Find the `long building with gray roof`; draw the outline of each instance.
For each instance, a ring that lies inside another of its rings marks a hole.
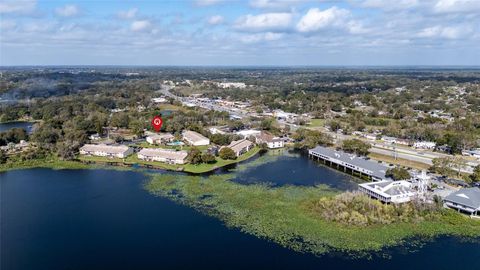
[[[464,212],[468,213],[473,216],[478,216],[480,213],[480,188],[473,187],[471,188],[467,188],[461,189],[451,194],[444,198],[445,205],[451,208],[455,209],[460,212]]]
[[[387,179],[385,174],[388,167],[381,164],[377,162],[358,156],[322,146],[318,146],[314,148],[309,150],[309,157],[316,158],[324,162],[324,164],[329,165],[338,169],[346,172],[351,171],[353,174],[354,172],[361,175],[360,176],[366,175],[375,181],[381,181]]]

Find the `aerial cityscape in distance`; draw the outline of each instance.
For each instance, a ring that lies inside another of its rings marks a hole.
[[[0,270],[31,269],[476,269],[480,267],[480,0],[356,0],[334,1],[304,0],[64,1],[0,0]]]

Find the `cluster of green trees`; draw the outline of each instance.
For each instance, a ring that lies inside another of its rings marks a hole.
[[[448,157],[436,158],[432,160],[433,165],[429,169],[434,172],[445,176],[452,177],[460,177],[461,175],[461,170],[464,169],[467,164],[466,160],[461,157],[455,156],[457,157]]]
[[[329,146],[333,145],[333,139],[330,135],[323,133],[319,131],[306,129],[298,129],[291,137],[295,142],[294,147],[298,149],[310,149],[315,147],[318,145]]]
[[[194,147],[189,150],[187,158],[187,162],[191,163],[190,164],[213,163],[216,161],[215,156],[212,154],[207,152],[203,153],[198,149],[199,148]]]
[[[411,176],[408,170],[402,167],[393,167],[395,168],[390,168],[386,170],[386,174],[385,172],[386,177],[390,177],[395,180],[407,180],[411,178]]]
[[[9,143],[18,143],[22,140],[26,140],[28,139],[28,135],[24,128],[13,128],[3,132],[0,132],[0,146],[6,145]]]
[[[237,158],[236,154],[235,153],[231,148],[227,147],[223,147],[219,152],[219,157],[225,160],[233,160]]]
[[[345,140],[342,142],[341,149],[346,152],[351,153],[353,153],[357,155],[364,156],[368,155],[371,145],[368,143],[358,139],[348,139],[350,140]]]

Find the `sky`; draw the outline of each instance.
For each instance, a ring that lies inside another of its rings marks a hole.
[[[247,0],[70,0],[0,0],[0,65],[166,65],[251,66],[314,66],[393,65],[480,65],[480,0]]]

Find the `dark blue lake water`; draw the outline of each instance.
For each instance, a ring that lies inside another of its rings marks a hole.
[[[13,128],[22,128],[26,130],[28,132],[26,133],[31,133],[33,128],[33,124],[35,123],[29,122],[9,122],[5,123],[0,123],[0,132],[6,131]]]
[[[451,238],[442,238],[428,244],[414,253],[410,253],[401,248],[391,250],[392,258],[354,259],[336,254],[318,257],[308,254],[302,254],[281,247],[273,243],[227,228],[218,220],[204,215],[192,209],[152,195],[142,188],[146,180],[142,174],[124,171],[94,170],[64,170],[32,169],[0,173],[0,270],[27,269],[247,269],[380,269],[384,270],[409,269],[480,269],[480,247],[478,243],[464,242]]]
[[[249,184],[262,182],[269,183],[273,186],[292,185],[299,185],[312,186],[322,184],[341,190],[356,190],[358,183],[355,182],[355,178],[323,165],[298,153],[291,153],[289,154],[281,154],[276,158],[274,162],[265,163],[258,166],[252,167],[240,172],[234,181],[240,183]]]

